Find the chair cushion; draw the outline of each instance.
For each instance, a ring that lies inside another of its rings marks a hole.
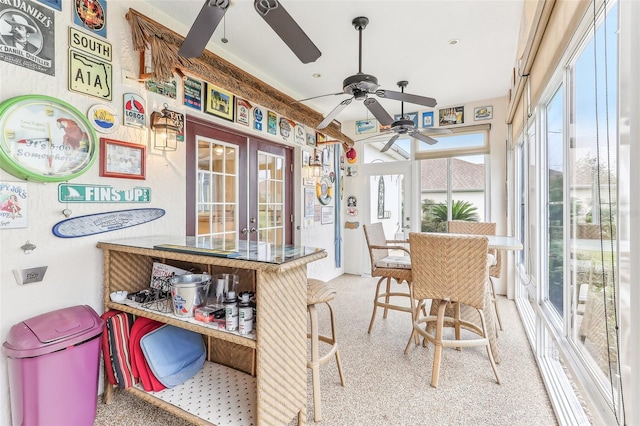
[[[327,302],[333,299],[337,291],[330,285],[322,281],[315,279],[307,279],[307,305],[312,305],[314,304]]]
[[[194,376],[203,366],[206,353],[204,342],[200,334],[187,330],[169,325],[165,325],[141,337],[140,345],[144,353],[145,358],[151,370],[159,382],[168,388],[173,387],[184,382]]]
[[[411,269],[411,260],[409,256],[388,256],[384,258],[379,260],[375,263],[375,267],[382,268]]]

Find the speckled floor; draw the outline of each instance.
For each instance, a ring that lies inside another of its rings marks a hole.
[[[414,346],[407,356],[403,354],[410,329],[410,319],[408,313],[391,311],[385,320],[379,311],[371,334],[367,334],[376,279],[345,275],[332,281],[337,290],[337,296],[332,303],[336,317],[339,346],[347,386],[341,388],[335,362],[331,361],[321,368],[322,425],[408,425],[429,424],[434,425],[551,426],[557,423],[516,310],[514,302],[503,298],[499,300],[504,327],[499,336],[502,361],[497,367],[503,384],[496,383],[484,348],[465,348],[461,353],[450,348],[443,351],[439,385],[437,389],[430,386],[433,347]],[[180,426],[190,424],[123,392],[116,391],[113,403],[108,406],[99,401],[95,426],[153,426]],[[309,371],[307,421],[313,424],[313,407],[311,389],[311,376]],[[320,310],[321,322],[327,316]],[[298,424],[293,419],[291,425]]]

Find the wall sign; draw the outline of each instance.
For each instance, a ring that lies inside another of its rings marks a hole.
[[[190,77],[186,77],[183,81],[183,103],[184,105],[195,109],[199,111],[202,109],[202,92],[203,84],[201,81],[194,79]]]
[[[95,130],[101,133],[112,133],[118,128],[119,120],[116,112],[112,107],[105,105],[94,105],[88,110],[87,117]]]
[[[69,90],[108,101],[112,101],[112,66],[109,62],[99,59],[80,51],[70,48],[69,51]]]
[[[254,129],[258,131],[262,131],[263,125],[262,120],[263,122],[263,113],[261,109],[256,107],[253,111],[254,119]]]
[[[145,100],[137,94],[133,93],[124,93],[124,125],[134,127],[144,128],[146,125],[146,113]]]
[[[106,0],[75,0],[73,9],[74,23],[93,32],[102,37],[107,37],[106,29],[107,25]]]
[[[0,60],[31,70],[50,75],[55,75],[55,31],[54,12],[41,4],[26,0],[16,0],[12,1],[0,1]]]
[[[109,43],[99,38],[78,30],[73,27],[69,27],[69,47],[88,53],[100,59],[107,61],[112,61],[112,45]]]
[[[0,229],[25,228],[27,227],[28,189],[26,184],[11,182],[0,182]]]
[[[151,202],[151,188],[145,187],[136,187],[127,190],[117,189],[112,186],[108,185],[72,184],[63,183],[58,185],[58,201],[62,203],[145,203]]]
[[[60,182],[72,179],[86,172],[93,164],[97,156],[97,138],[95,132],[84,115],[70,104],[48,96],[28,95],[12,98],[0,104],[0,142],[0,166],[9,173],[22,179],[31,179],[44,182]]]

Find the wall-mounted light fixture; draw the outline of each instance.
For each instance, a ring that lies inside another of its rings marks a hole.
[[[154,149],[166,151],[173,151],[177,150],[177,136],[179,129],[173,117],[175,113],[167,109],[168,105],[165,103],[161,112],[153,112],[151,115],[151,128],[154,133]]]

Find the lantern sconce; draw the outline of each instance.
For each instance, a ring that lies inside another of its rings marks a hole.
[[[173,151],[177,150],[177,136],[179,129],[174,119],[175,112],[168,110],[168,105],[165,103],[161,112],[153,112],[151,115],[151,128],[154,133],[154,149],[166,151]]]

